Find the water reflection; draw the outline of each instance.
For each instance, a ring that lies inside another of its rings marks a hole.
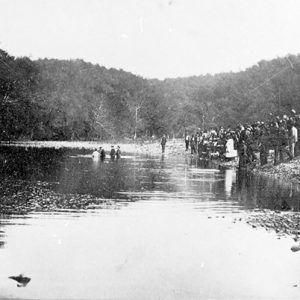
[[[236,171],[233,169],[229,169],[225,170],[225,175],[224,186],[225,192],[227,197],[230,197],[232,194],[232,188],[234,183],[235,185],[236,181]]]
[[[286,210],[299,211],[299,199],[300,194],[298,185],[281,182],[275,179],[265,178],[260,176],[256,176],[242,171],[237,173],[237,193],[238,199],[240,203],[254,207],[266,208],[274,210]]]
[[[86,208],[83,204],[88,197],[96,199],[110,199],[116,201],[128,201],[145,200],[151,198],[151,193],[156,192],[164,193],[164,199],[180,198],[184,197],[190,201],[201,203],[205,201],[214,201],[220,203],[220,209],[234,206],[238,209],[262,207],[277,210],[290,210],[299,211],[299,187],[291,184],[281,185],[278,181],[255,176],[244,172],[237,172],[232,169],[222,170],[215,167],[210,161],[200,160],[195,156],[187,156],[183,158],[174,158],[163,155],[159,157],[150,157],[128,156],[118,160],[93,160],[90,153],[84,150],[68,150],[42,149],[28,148],[30,149],[2,147],[1,152],[1,176],[2,182],[0,186],[1,208],[4,212],[8,210],[11,213],[26,213],[26,206],[30,212],[35,204],[32,199],[43,199],[44,205],[37,205],[37,210],[49,210],[49,202],[54,199],[57,205],[51,208]]]
[[[198,298],[209,299],[214,297],[227,299],[258,298],[283,298],[287,295],[295,299],[300,298],[290,290],[290,285],[300,276],[300,270],[294,263],[294,258],[285,254],[290,245],[263,232],[246,225],[240,217],[257,207],[299,211],[299,187],[251,175],[247,173],[220,169],[210,162],[199,160],[195,157],[145,156],[124,155],[121,160],[93,161],[90,153],[80,151],[5,148],[1,153],[0,162],[0,221],[0,296],[19,298],[90,298],[171,299]],[[8,277],[13,274],[19,274],[24,271],[33,279],[26,289],[17,289]],[[274,287],[274,275],[284,270],[285,275],[278,278]],[[264,281],[264,289],[259,289]]]

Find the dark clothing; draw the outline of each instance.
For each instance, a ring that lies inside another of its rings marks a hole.
[[[163,154],[165,151],[165,147],[167,140],[165,136],[163,136],[161,140],[162,152]]]
[[[119,149],[117,149],[116,154],[116,158],[119,159],[121,158],[121,150]]]
[[[186,150],[186,152],[189,148],[189,140],[185,140]]]
[[[268,137],[267,135],[263,134],[262,138],[261,136],[260,149],[260,161],[261,165],[263,165],[267,164],[269,150]]]
[[[240,144],[239,151],[239,168],[244,168],[248,166],[251,161],[248,155],[249,152],[248,151],[247,146],[245,142],[243,142]]]
[[[110,152],[110,155],[111,159],[114,159],[116,154],[116,152],[114,148],[112,148]]]
[[[199,142],[197,152],[198,150],[198,155],[201,157],[203,154],[203,141]]]
[[[287,148],[289,144],[289,140],[288,131],[286,127],[284,126],[280,126],[279,129],[279,159],[281,163],[284,159],[284,153],[285,153],[290,157],[288,158],[292,159],[291,155],[288,149]]]
[[[101,160],[104,160],[106,155],[106,154],[104,149],[103,148],[100,152],[100,156]]]
[[[189,144],[190,140],[189,141],[189,136],[186,136],[185,140],[186,152],[189,148]]]
[[[195,138],[196,137],[192,136],[190,141],[191,153],[192,154],[196,153],[196,147]]]

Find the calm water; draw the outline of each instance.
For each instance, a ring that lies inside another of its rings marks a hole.
[[[0,298],[98,299],[300,299],[300,253],[292,253],[289,248],[296,243],[289,237],[278,238],[275,232],[249,226],[244,220],[247,215],[260,208],[278,210],[299,211],[300,190],[297,186],[281,185],[276,181],[270,181],[229,170],[222,170],[191,158],[150,157],[127,154],[117,161],[93,161],[89,153],[82,151],[27,150],[3,148],[0,157],[1,176],[0,256]],[[17,287],[17,282],[7,277],[21,273],[32,279],[26,287]]]

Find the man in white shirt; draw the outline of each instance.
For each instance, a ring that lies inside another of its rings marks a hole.
[[[298,141],[298,131],[296,127],[295,126],[295,122],[292,122],[291,133],[290,151],[291,157],[294,158],[295,156],[295,146]]]

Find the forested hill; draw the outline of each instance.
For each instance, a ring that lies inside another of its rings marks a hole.
[[[300,55],[260,62],[256,65],[242,72],[162,80],[147,80],[122,70],[108,69],[79,60],[66,60],[46,59],[33,61],[26,57],[16,58],[0,50],[0,140],[23,139],[46,140],[79,140],[127,138],[156,136],[164,133],[177,136],[182,136],[185,128],[193,130],[199,127],[204,128],[218,126],[234,126],[239,122],[247,122],[267,118],[270,112],[274,114],[282,114],[288,112],[293,108],[300,112]]]

